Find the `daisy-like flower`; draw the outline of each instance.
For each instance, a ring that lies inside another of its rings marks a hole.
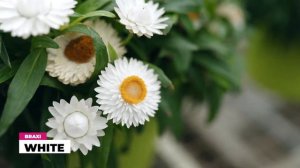
[[[11,32],[12,36],[21,37],[25,39],[32,35],[35,36],[43,34],[48,34],[51,28],[57,29],[64,24],[69,22],[69,16],[74,13],[73,9],[77,2],[74,0],[0,0],[0,29],[6,32]]]
[[[58,37],[53,40],[61,47],[57,49],[47,49],[48,53],[48,60],[47,64],[46,71],[48,71],[50,76],[59,78],[58,80],[67,85],[67,84],[76,85],[84,83],[90,78],[94,70],[95,65],[96,61],[95,54],[95,50],[93,40],[90,36],[83,35],[78,33],[67,33]]]
[[[138,36],[142,36],[144,35],[148,37],[149,38],[156,34],[162,35],[163,34],[161,30],[165,29],[168,25],[164,22],[168,20],[168,18],[166,17],[162,17],[165,12],[164,8],[159,9],[159,5],[156,3],[155,5],[153,1],[144,2],[146,1],[144,0],[116,0],[117,6],[119,6],[114,8],[116,12],[120,18],[120,22],[124,25],[125,25],[128,30],[138,35]]]
[[[99,136],[104,136],[105,134],[103,130],[107,127],[107,120],[103,117],[101,117],[97,106],[92,106],[92,99],[83,100],[83,99],[79,101],[74,95],[71,99],[70,103],[66,102],[64,99],[59,102],[53,102],[53,106],[49,107],[49,111],[53,116],[53,118],[50,118],[46,124],[48,127],[52,128],[47,134],[48,137],[51,137],[56,140],[71,140],[71,148],[74,152],[79,149],[85,155],[91,150],[93,145],[99,147],[100,143],[98,137]]]
[[[158,109],[158,106],[160,102],[160,81],[158,80],[158,76],[154,73],[153,69],[149,69],[147,65],[143,64],[143,62],[133,59],[127,60],[129,59],[125,58],[118,59],[113,63],[115,65],[109,64],[104,71],[102,71],[98,81],[99,86],[95,90],[98,94],[96,97],[98,98],[97,102],[100,106],[100,110],[102,110],[103,114],[107,114],[108,120],[112,119],[114,123],[119,124],[126,125],[128,128],[133,125],[134,126],[143,125],[145,121],[149,121],[149,117],[153,117]]]
[[[48,49],[48,61],[46,69],[49,73],[50,76],[59,78],[58,80],[67,85],[67,84],[76,85],[84,83],[89,79],[94,71],[95,66],[96,62],[95,51],[93,40],[90,36],[83,35],[78,33],[67,33],[54,39],[54,41],[61,47],[58,49]],[[111,26],[103,21],[97,20],[95,22],[87,21],[85,24],[89,26],[97,32],[102,39],[105,44],[108,45],[108,43],[114,48],[119,57],[122,57],[126,52],[125,47],[121,45],[121,39],[117,36],[117,32]]]
[[[126,52],[126,50],[124,46],[122,45],[121,41],[122,41],[117,32],[112,26],[104,21],[100,20],[95,20],[93,21],[86,21],[84,24],[90,27],[96,31],[102,39],[106,46],[109,44],[114,48],[119,58],[123,56]]]

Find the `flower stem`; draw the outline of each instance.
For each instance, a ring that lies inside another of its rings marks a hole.
[[[133,33],[129,33],[131,34],[128,34],[127,38],[120,43],[123,45],[125,45],[129,43],[133,37]]]

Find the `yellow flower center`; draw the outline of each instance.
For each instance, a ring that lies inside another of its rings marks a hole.
[[[131,77],[127,77],[122,83],[120,87],[120,90],[122,98],[128,103],[131,104],[137,104],[143,101],[146,96],[147,92],[147,90],[146,86],[144,82],[140,77],[136,76],[129,76]]]
[[[93,44],[93,40],[91,37],[87,36],[84,35],[84,36],[79,37],[70,41],[66,47],[64,51],[65,56],[70,60],[75,62],[78,63],[86,63],[94,56],[95,52],[94,46]]]

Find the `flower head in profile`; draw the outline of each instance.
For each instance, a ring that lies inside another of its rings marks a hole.
[[[159,8],[159,6],[156,2],[156,4],[152,1],[145,2],[145,0],[116,0],[117,6],[119,6],[114,8],[116,12],[120,18],[120,22],[124,25],[125,25],[128,30],[138,35],[138,36],[142,36],[144,35],[148,37],[149,38],[156,34],[162,35],[163,34],[161,30],[165,29],[168,25],[164,22],[168,20],[168,18],[163,16],[165,12],[164,8]]]
[[[98,81],[99,86],[95,90],[98,94],[96,97],[98,98],[97,102],[100,106],[100,110],[102,110],[104,114],[107,114],[107,118],[112,120],[116,124],[126,125],[127,127],[134,126],[143,125],[145,121],[149,121],[149,117],[153,117],[158,109],[161,97],[160,96],[160,82],[157,75],[155,74],[153,69],[149,69],[147,65],[140,61],[133,59],[122,58],[116,60],[114,64],[109,64],[104,71],[102,71]]]
[[[74,0],[0,0],[0,30],[3,30],[5,32],[11,32],[12,36],[21,37],[25,39],[32,35],[35,36],[44,34],[48,34],[51,28],[57,29],[64,24],[69,22],[69,16],[74,13],[73,9],[77,2]]]
[[[85,155],[91,150],[93,145],[99,147],[100,143],[98,136],[104,136],[105,134],[103,130],[107,127],[107,120],[101,116],[97,106],[92,106],[92,99],[82,100],[78,100],[74,95],[71,99],[70,103],[66,102],[64,99],[59,102],[53,102],[53,106],[49,107],[49,110],[53,117],[49,119],[46,125],[52,129],[47,133],[47,137],[52,137],[56,140],[71,140],[71,147],[72,151],[77,151],[78,149]]]

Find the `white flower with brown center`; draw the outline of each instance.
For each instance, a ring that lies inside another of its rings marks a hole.
[[[138,35],[138,36],[142,36],[144,35],[148,37],[149,38],[156,34],[163,35],[162,30],[166,28],[168,24],[164,23],[169,19],[167,17],[163,17],[163,16],[165,12],[164,8],[159,8],[159,6],[156,2],[156,4],[152,1],[145,2],[145,0],[116,0],[117,6],[119,6],[114,8],[116,12],[120,18],[120,22],[124,25],[125,25],[128,30]]]
[[[0,0],[0,30],[3,30],[5,32],[11,32],[12,36],[21,37],[25,39],[32,35],[35,36],[44,34],[48,34],[51,28],[58,29],[64,24],[69,23],[69,16],[74,13],[73,9],[77,2],[74,0]]]
[[[58,80],[67,85],[67,84],[76,85],[84,83],[90,78],[94,70],[95,65],[96,61],[95,54],[95,50],[93,40],[90,36],[83,35],[75,33],[69,33],[56,37],[54,40],[60,47],[59,49],[47,49],[48,53],[48,61],[46,69],[49,73],[50,76],[59,78]]]
[[[97,106],[92,106],[92,99],[82,100],[78,100],[74,95],[71,99],[70,103],[66,102],[64,99],[59,102],[53,102],[53,106],[49,107],[49,110],[53,117],[49,119],[46,125],[52,129],[47,133],[47,137],[51,137],[56,140],[71,140],[71,148],[74,152],[79,149],[85,156],[90,149],[91,151],[93,146],[100,147],[100,142],[98,138],[100,136],[104,136],[105,134],[103,130],[107,127],[107,120],[103,117],[101,117]]]
[[[65,84],[76,85],[84,83],[89,79],[94,71],[95,66],[96,62],[96,54],[94,46],[93,39],[89,36],[84,35],[76,33],[67,33],[54,39],[54,41],[61,47],[58,49],[48,49],[48,61],[46,69],[49,73],[50,76],[59,78],[57,79]],[[102,39],[106,47],[109,44],[114,48],[118,56],[121,57],[126,53],[125,47],[121,45],[121,40],[112,26],[103,21],[97,20],[95,21],[89,21],[85,22],[85,24],[95,30]]]
[[[149,121],[149,117],[154,117],[159,105],[161,97],[160,96],[160,82],[157,75],[155,74],[153,69],[149,69],[147,65],[140,61],[133,59],[122,58],[115,61],[113,65],[109,64],[104,71],[102,71],[98,81],[99,86],[95,90],[98,94],[96,97],[98,98],[97,102],[100,106],[100,110],[102,110],[103,114],[107,114],[107,118],[117,124],[126,125],[127,127],[134,126],[143,125],[145,121]]]

